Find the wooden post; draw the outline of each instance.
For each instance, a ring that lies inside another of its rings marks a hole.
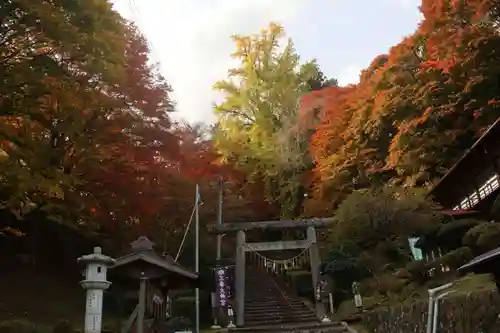
[[[240,230],[237,234],[237,242],[236,265],[236,279],[235,283],[236,293],[236,326],[244,326],[244,313],[245,291],[245,241],[245,232]]]
[[[144,331],[144,319],[146,304],[146,284],[147,278],[141,276],[140,281],[140,285],[138,297],[137,316],[136,329],[136,333],[143,333]]]
[[[315,227],[311,226],[307,228],[307,239],[310,243],[309,253],[313,288],[314,292],[315,291],[319,280],[319,276],[320,260],[317,242]],[[319,320],[323,319],[325,313],[324,304],[320,301],[316,301],[316,314]]]

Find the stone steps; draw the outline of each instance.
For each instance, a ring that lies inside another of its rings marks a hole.
[[[246,278],[245,317],[245,327],[283,327],[289,324],[296,326],[301,323],[319,323],[316,316],[315,312],[304,304],[300,299],[274,277],[263,271],[248,269]]]
[[[315,311],[306,305],[288,286],[284,281],[280,281],[279,277],[270,275],[264,271],[260,271],[252,269],[247,269],[245,297],[245,306],[244,327],[230,329],[229,332],[262,333],[281,332],[324,333],[328,332],[337,333],[345,333],[349,332],[343,324],[337,322],[327,323],[321,323],[316,316]]]
[[[301,323],[308,322],[316,322],[316,318],[313,316],[308,316],[306,315],[302,316],[292,317],[285,315],[280,316],[275,316],[256,318],[245,318],[246,322],[245,323],[245,327],[253,327],[267,325],[275,325],[294,326]]]
[[[270,309],[266,312],[253,312],[245,313],[245,319],[255,318],[259,320],[264,320],[268,318],[279,317],[287,317],[296,319],[299,318],[308,318],[312,320],[317,320],[316,314],[311,311],[304,311],[304,309],[297,309],[291,310],[287,308],[283,307],[282,308]]]
[[[249,307],[245,309],[245,313],[248,314],[265,314],[266,312],[273,311],[277,311],[285,309],[289,310],[290,313],[295,313],[304,312],[304,305],[288,306],[281,305],[277,305],[272,307],[268,307],[260,306],[262,307],[249,306]],[[310,310],[307,307],[306,310]],[[309,311],[307,312],[311,312],[313,311]]]
[[[326,324],[322,323],[314,322],[302,322],[304,323],[287,324],[283,324],[265,325],[249,327],[229,329],[229,332],[256,333],[268,333],[277,332],[282,333],[289,332],[312,333],[348,333],[349,331],[345,325],[341,323],[335,322]]]

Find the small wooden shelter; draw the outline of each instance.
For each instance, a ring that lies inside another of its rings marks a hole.
[[[122,329],[121,333],[127,333],[130,329],[134,321],[136,322],[136,333],[144,333],[144,319],[147,305],[153,298],[165,301],[168,291],[174,288],[196,287],[199,280],[198,274],[188,270],[180,265],[172,259],[160,256],[154,250],[154,243],[150,241],[147,237],[141,236],[131,244],[132,248],[132,252],[117,259],[114,265],[110,267],[110,273],[113,277],[113,279],[126,285],[138,282],[139,287],[138,298],[138,303],[135,309]],[[148,292],[148,288],[158,290],[160,295]],[[159,316],[164,317],[165,313],[160,313]]]

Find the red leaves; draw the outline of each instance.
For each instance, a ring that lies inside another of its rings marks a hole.
[[[125,54],[126,58],[125,71],[122,83],[115,88],[115,92],[121,95],[125,103],[132,106],[144,116],[150,118],[168,120],[166,113],[173,110],[173,104],[168,94],[172,90],[163,77],[158,73],[157,68],[153,67],[149,64],[149,51],[146,39],[139,32],[135,26],[131,25],[129,27],[130,38],[126,46],[126,50]]]

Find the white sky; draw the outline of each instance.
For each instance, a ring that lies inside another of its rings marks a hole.
[[[228,69],[232,67],[230,55],[235,49],[229,37],[234,34],[249,34],[258,32],[272,21],[282,24],[295,43],[298,53],[306,60],[316,58],[327,76],[337,78],[341,84],[358,82],[359,71],[368,65],[375,56],[386,51],[405,35],[413,31],[420,17],[416,8],[420,1],[414,0],[114,0],[115,8],[125,17],[135,21],[154,47],[154,59],[160,62],[163,74],[174,89],[173,97],[177,104],[178,116],[192,122],[200,121],[213,122],[212,103],[221,98],[211,87],[217,80],[225,78]]]

